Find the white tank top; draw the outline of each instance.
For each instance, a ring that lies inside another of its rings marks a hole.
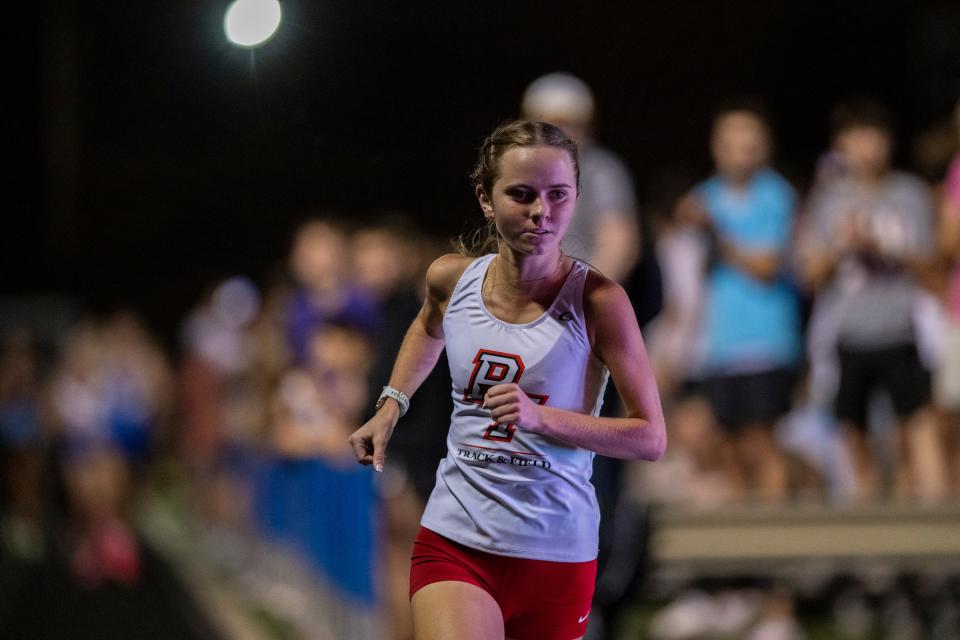
[[[526,324],[511,324],[498,319],[487,310],[481,295],[482,282],[494,255],[487,255],[470,263],[451,294],[442,323],[452,379],[453,412],[447,440],[448,452],[438,467],[436,483],[421,520],[423,526],[464,545],[500,555],[550,561],[581,562],[597,558],[599,511],[591,480],[593,452],[513,426],[496,424],[481,404],[486,388],[501,383],[516,382],[535,402],[594,416],[599,412],[608,375],[607,368],[593,355],[584,322],[583,295],[588,266],[576,260],[551,307],[539,318]]]

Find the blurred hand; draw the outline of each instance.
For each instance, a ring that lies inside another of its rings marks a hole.
[[[376,471],[382,472],[385,459],[386,446],[391,436],[400,414],[399,405],[394,401],[388,399],[381,409],[366,423],[349,437],[349,442],[357,458],[358,463],[365,465],[373,464]]]
[[[512,424],[535,432],[542,426],[542,419],[541,406],[535,402],[515,383],[497,385],[490,388],[484,398],[483,407],[491,411],[492,419],[502,424]]]
[[[837,225],[836,236],[838,246],[841,251],[860,253],[875,253],[878,249],[876,241],[872,234],[856,211],[851,211],[849,215],[840,220]]]
[[[674,217],[678,222],[701,228],[709,228],[713,226],[706,208],[699,196],[693,192],[689,192],[678,201],[674,210]]]

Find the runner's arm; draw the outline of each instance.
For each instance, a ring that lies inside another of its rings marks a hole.
[[[443,313],[457,280],[470,262],[470,258],[450,253],[437,259],[427,270],[426,280],[427,294],[418,315],[411,324],[406,333],[393,368],[389,384],[411,398],[432,370],[444,346],[444,338],[442,325]],[[400,407],[397,401],[389,398],[370,420],[350,436],[349,440],[359,463],[366,465],[373,464],[377,470],[382,470],[386,445],[400,416]]]
[[[656,383],[648,360],[635,314],[626,293],[620,285],[591,272],[585,297],[585,315],[595,354],[608,368],[626,408],[626,418],[597,417],[534,403],[516,384],[498,385],[490,389],[485,399],[485,405],[498,422],[509,422],[563,442],[614,458],[656,460],[664,454],[667,439],[664,420]]]

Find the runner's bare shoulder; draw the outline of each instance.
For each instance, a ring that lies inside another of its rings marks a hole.
[[[446,304],[460,278],[466,269],[476,258],[459,254],[451,253],[437,258],[428,268],[426,274],[427,293],[431,300],[442,307]]]
[[[596,345],[596,330],[616,320],[634,318],[633,324],[637,324],[629,298],[621,285],[605,276],[595,269],[590,268],[585,281],[583,306],[588,335],[592,347]]]

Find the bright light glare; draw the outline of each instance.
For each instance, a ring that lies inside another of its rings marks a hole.
[[[229,40],[237,45],[245,47],[254,47],[263,43],[273,35],[279,25],[281,18],[281,8],[278,0],[237,0],[228,7],[224,21],[224,30]]]

